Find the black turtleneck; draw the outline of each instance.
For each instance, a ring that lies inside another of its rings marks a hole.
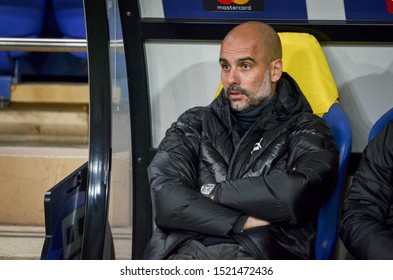
[[[250,111],[246,112],[239,112],[232,110],[231,111],[237,122],[237,130],[241,137],[246,133],[257,120],[260,116],[265,108],[270,104],[272,103],[272,101],[275,97],[274,95],[273,98],[272,98],[266,102],[264,102],[258,107]]]

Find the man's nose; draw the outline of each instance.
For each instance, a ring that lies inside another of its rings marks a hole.
[[[237,69],[231,69],[228,75],[228,81],[229,85],[235,85],[233,84],[239,85],[240,83],[239,75],[238,74],[236,70]]]

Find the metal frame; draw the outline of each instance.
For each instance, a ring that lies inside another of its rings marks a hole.
[[[111,75],[110,77],[109,39],[108,20],[105,0],[84,0],[86,26],[88,47],[89,78],[90,96],[90,110],[89,114],[90,118],[88,176],[88,184],[86,200],[84,229],[81,258],[84,259],[106,259],[110,253],[106,249],[111,242],[108,233],[108,224],[107,220],[108,214],[111,161],[111,113]]]
[[[318,20],[284,20],[280,21],[276,20],[264,20],[264,22],[269,24],[278,32],[304,32],[309,33],[316,37],[319,42],[338,43],[382,43],[393,42],[392,34],[393,28],[393,22],[383,21],[376,22],[356,21]],[[223,39],[227,32],[236,25],[245,21],[235,20],[200,20],[202,21],[190,20],[152,19],[144,18],[139,20],[141,31],[140,36],[145,40],[219,40]]]
[[[151,159],[151,134],[150,107],[146,71],[144,47],[144,41],[141,35],[142,31],[140,23],[139,9],[137,1],[119,0],[119,5],[121,21],[123,33],[124,47],[126,55],[126,63],[129,91],[129,103],[131,123],[132,160],[133,196],[133,215],[132,238],[132,259],[141,259],[146,245],[151,237],[153,224],[152,223],[152,212],[150,198],[150,189],[147,176],[147,167]]]
[[[20,50],[20,51],[39,52],[86,52],[87,48],[87,43],[86,39],[75,39],[35,38],[0,38],[0,51],[5,50],[11,50],[15,51]]]

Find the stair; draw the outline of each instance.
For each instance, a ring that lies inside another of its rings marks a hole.
[[[41,226],[20,226],[0,225],[0,260],[39,260],[41,256],[41,253],[45,238],[45,228]],[[131,258],[131,228],[114,228],[112,229],[117,260],[126,260]]]
[[[87,84],[53,83],[24,83],[13,86],[11,97],[11,102],[0,108],[0,260],[15,260],[24,259],[33,260],[40,259],[45,237],[44,196],[47,191],[78,168],[88,160],[88,148],[89,96]],[[116,259],[131,259],[131,240],[132,230],[130,225],[132,209],[132,205],[124,203],[111,203],[110,218],[116,253]],[[114,153],[112,164],[113,169],[112,180],[118,187],[112,190],[111,199],[121,201],[131,196],[129,185],[130,179],[124,176],[129,176],[130,154],[126,153]]]
[[[89,97],[87,84],[53,83],[24,83],[13,86],[11,96],[11,102],[0,108],[0,259],[39,259],[45,236],[44,207],[44,196],[47,191],[83,164],[88,160],[88,109]]]
[[[47,191],[88,160],[88,147],[51,147],[29,146],[0,146],[0,224],[11,225],[23,225],[44,226],[44,196]]]
[[[87,145],[88,139],[88,85],[67,83],[61,84],[39,83],[31,83],[29,84],[18,84],[13,87],[10,103],[4,106],[0,109],[0,143],[4,143],[21,144],[21,143],[45,145]]]
[[[41,252],[44,240],[45,232],[44,227],[36,226],[14,226],[0,225],[0,260],[36,260],[40,259]]]

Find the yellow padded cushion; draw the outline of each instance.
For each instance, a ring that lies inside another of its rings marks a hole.
[[[304,33],[282,32],[278,34],[281,40],[283,51],[283,70],[291,75],[296,81],[313,109],[314,114],[321,116],[328,111],[332,104],[338,101],[338,92],[328,64],[322,49],[319,43],[314,36]],[[222,88],[221,81],[215,96],[218,96]]]

